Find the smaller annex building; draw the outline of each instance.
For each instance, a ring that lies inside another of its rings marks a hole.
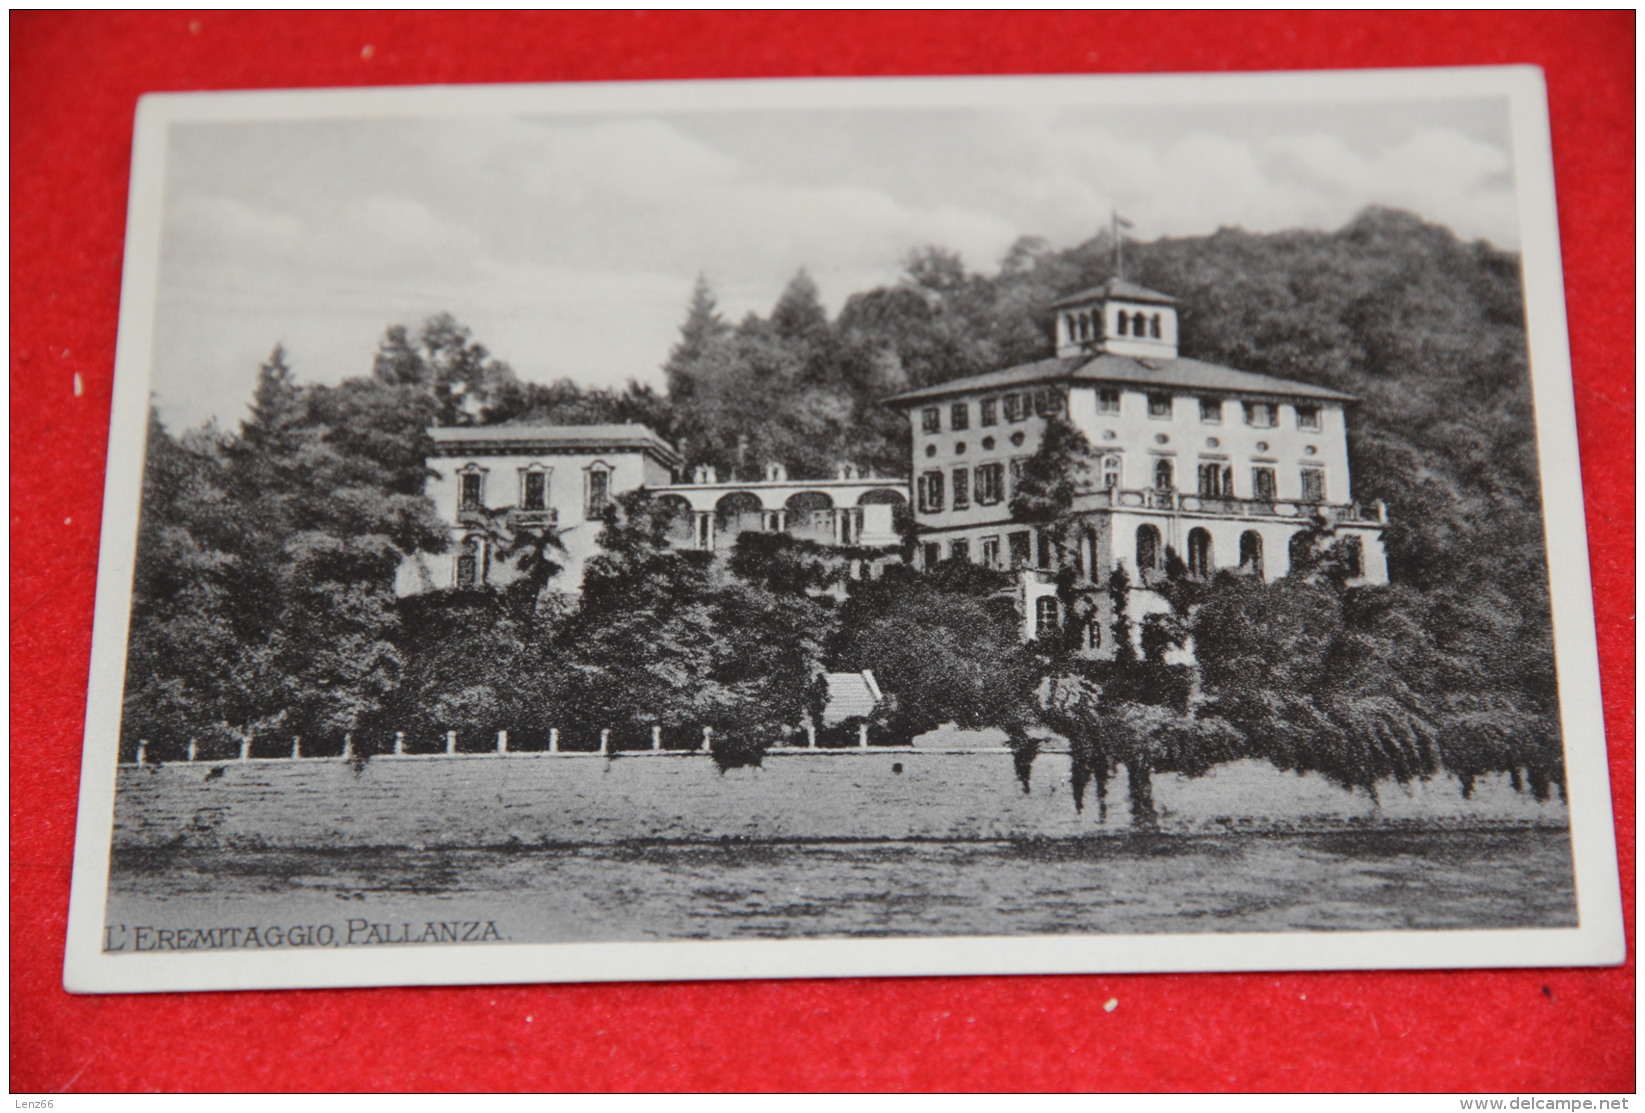
[[[1360,506],[1351,495],[1346,419],[1352,396],[1317,386],[1179,357],[1177,300],[1119,278],[1055,302],[1055,357],[899,394],[887,400],[909,414],[918,562],[925,567],[954,558],[1021,573],[1025,634],[1032,636],[1060,622],[1053,555],[1043,534],[1012,516],[1009,505],[1025,463],[1040,448],[1049,420],[1063,414],[1094,448],[1077,481],[1074,511],[1079,521],[1076,574],[1085,585],[1102,585],[1116,566],[1125,566],[1139,595],[1130,612],[1138,617],[1166,606],[1147,586],[1163,573],[1168,550],[1177,553],[1194,576],[1234,568],[1272,580],[1289,573],[1293,539],[1322,514],[1348,541],[1359,580],[1386,583],[1383,506]],[[1102,614],[1082,634],[1096,656],[1111,656],[1109,616]]]
[[[455,550],[439,556],[413,558],[402,565],[396,587],[401,595],[503,582],[512,577],[509,567],[492,548],[492,527],[551,526],[557,529],[566,553],[555,557],[565,565],[561,582],[580,586],[584,563],[594,554],[605,508],[618,493],[644,486],[668,485],[683,461],[673,446],[643,425],[437,427],[429,430],[434,445],[425,492],[454,533]]]
[[[908,511],[909,489],[907,479],[876,476],[844,464],[830,480],[790,480],[780,465],[769,465],[758,481],[723,480],[710,468],[698,467],[687,483],[678,480],[683,461],[675,447],[645,425],[435,427],[429,431],[434,444],[425,491],[451,529],[455,546],[444,555],[410,557],[400,568],[396,586],[399,595],[508,582],[515,574],[507,554],[496,551],[494,537],[524,527],[548,526],[557,530],[564,552],[553,555],[564,567],[555,582],[564,590],[579,591],[586,562],[595,554],[605,508],[619,495],[643,488],[680,510],[671,543],[680,548],[727,552],[741,533],[752,530],[783,533],[829,545],[884,549],[901,544],[900,526]]]

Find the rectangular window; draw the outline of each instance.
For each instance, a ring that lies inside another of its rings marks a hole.
[[[970,476],[968,468],[961,467],[953,469],[952,476],[953,506],[954,510],[968,509],[970,505]]]
[[[1324,470],[1317,467],[1303,467],[1301,471],[1301,501],[1306,502],[1320,503],[1325,501]]]
[[[1061,397],[1058,391],[1051,389],[1041,389],[1034,393],[1034,400],[1035,412],[1042,417],[1053,415],[1061,411]]]
[[[940,544],[935,542],[928,542],[923,545],[923,563],[926,570],[935,567],[940,561]]]
[[[459,510],[479,510],[482,506],[482,486],[483,476],[475,471],[459,475]]]
[[[1198,494],[1203,497],[1219,498],[1232,496],[1232,477],[1231,468],[1219,462],[1206,461],[1198,465]]]
[[[921,425],[923,433],[935,433],[940,431],[941,424],[940,419],[940,410],[937,406],[923,408],[921,412]]]
[[[1032,534],[1027,531],[1018,531],[1008,535],[1009,552],[1012,569],[1019,569],[1028,567],[1032,558]]]
[[[951,429],[958,431],[969,428],[969,403],[959,402],[952,404],[950,412]]]
[[[969,541],[962,539],[956,539],[950,543],[950,555],[952,559],[969,561],[970,557],[969,546]]]
[[[980,424],[986,427],[998,424],[999,413],[998,408],[998,399],[994,398],[982,399],[980,406]]]
[[[610,503],[610,473],[602,468],[596,468],[588,471],[588,477],[586,517],[591,520],[598,519]]]
[[[1222,420],[1222,403],[1220,399],[1203,397],[1199,399],[1200,420],[1204,423],[1220,424]]]
[[[1297,423],[1299,429],[1318,431],[1321,427],[1320,407],[1311,405],[1297,405],[1296,409]]]
[[[1024,416],[1022,408],[1022,395],[1013,393],[1003,396],[1004,414],[1006,421],[1015,423],[1023,420]]]
[[[1247,425],[1254,427],[1267,428],[1276,426],[1276,408],[1272,403],[1262,402],[1246,402],[1244,406]]]
[[[985,567],[994,568],[999,567],[1000,560],[999,553],[999,537],[983,537],[980,542],[981,562]]]
[[[1105,454],[1101,460],[1101,482],[1104,489],[1111,490],[1120,487],[1122,476],[1122,461],[1120,456],[1116,454]]]
[[[523,474],[523,482],[521,508],[525,510],[538,511],[546,509],[547,473],[542,471],[528,471]]]
[[[1117,389],[1104,388],[1097,391],[1097,413],[1102,414],[1117,414],[1121,412],[1121,392]]]
[[[1253,467],[1252,475],[1253,499],[1257,501],[1273,501],[1276,497],[1276,477],[1274,467]]]
[[[1035,632],[1038,637],[1050,637],[1056,633],[1059,625],[1059,606],[1055,596],[1041,596],[1036,600],[1035,613]]]
[[[924,513],[934,513],[942,511],[944,505],[943,474],[939,471],[929,471],[921,475],[919,483],[919,510]]]
[[[1016,458],[1010,461],[1010,482],[1012,491],[1019,489],[1023,473],[1027,463],[1027,458]]]
[[[1004,500],[1004,466],[999,463],[990,463],[977,466],[975,473],[975,490],[976,502],[980,505],[995,505]]]
[[[1171,396],[1162,394],[1148,394],[1147,401],[1149,418],[1171,418],[1173,410]]]

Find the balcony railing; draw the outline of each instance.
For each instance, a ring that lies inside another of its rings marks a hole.
[[[1158,488],[1134,489],[1110,488],[1083,493],[1077,500],[1081,509],[1140,509],[1204,515],[1243,517],[1306,518],[1318,512],[1339,523],[1387,525],[1386,508],[1380,499],[1368,506],[1357,503],[1339,504],[1277,499],[1246,499],[1223,496],[1211,496]]]
[[[532,510],[513,508],[508,513],[507,517],[510,528],[554,527],[558,525],[558,511],[553,509],[536,509]]]
[[[554,509],[535,509],[529,510],[513,507],[502,511],[505,526],[510,529],[554,527],[558,525],[558,511]],[[460,508],[457,515],[458,524],[467,527],[485,527],[495,522],[498,511],[482,508]]]

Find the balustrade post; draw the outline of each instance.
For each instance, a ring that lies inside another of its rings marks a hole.
[[[454,755],[456,752],[456,739],[457,735],[455,730],[448,730],[446,733],[446,743],[444,752],[448,755]]]
[[[138,745],[136,761],[138,765],[143,765],[147,763],[147,744],[146,740],[140,739]]]
[[[704,752],[708,752],[711,748],[713,729],[711,726],[704,726],[702,734],[702,748]]]
[[[301,758],[301,734],[293,736],[293,740],[291,756],[294,759]]]
[[[865,723],[858,723],[858,743],[860,749],[868,749],[868,725]]]
[[[497,732],[497,736],[496,749],[498,753],[508,753],[508,732],[505,728]]]
[[[394,751],[395,756],[403,756],[405,735],[403,731],[396,731],[394,735]]]
[[[557,728],[550,728],[549,733],[549,753],[559,753],[558,736]]]
[[[652,751],[661,751],[661,729],[659,725],[653,725],[651,729],[652,741]]]
[[[610,755],[610,732],[609,728],[602,728],[600,732],[600,754],[605,755]]]
[[[250,760],[250,756],[251,740],[250,736],[243,736],[241,740],[239,756],[239,761],[246,761]]]
[[[190,738],[187,750],[187,760],[192,763],[197,759],[198,749],[196,738]]]
[[[808,722],[805,726],[805,730],[808,740],[807,746],[811,749],[817,748],[817,733],[814,723]]]
[[[350,760],[354,755],[352,732],[345,732],[345,742],[341,760]]]

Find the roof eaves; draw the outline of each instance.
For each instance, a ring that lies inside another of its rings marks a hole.
[[[1089,358],[1084,356],[1076,358],[1050,358],[973,376],[969,376],[888,396],[880,400],[881,404],[895,406],[958,394],[1020,386],[1069,379]]]

